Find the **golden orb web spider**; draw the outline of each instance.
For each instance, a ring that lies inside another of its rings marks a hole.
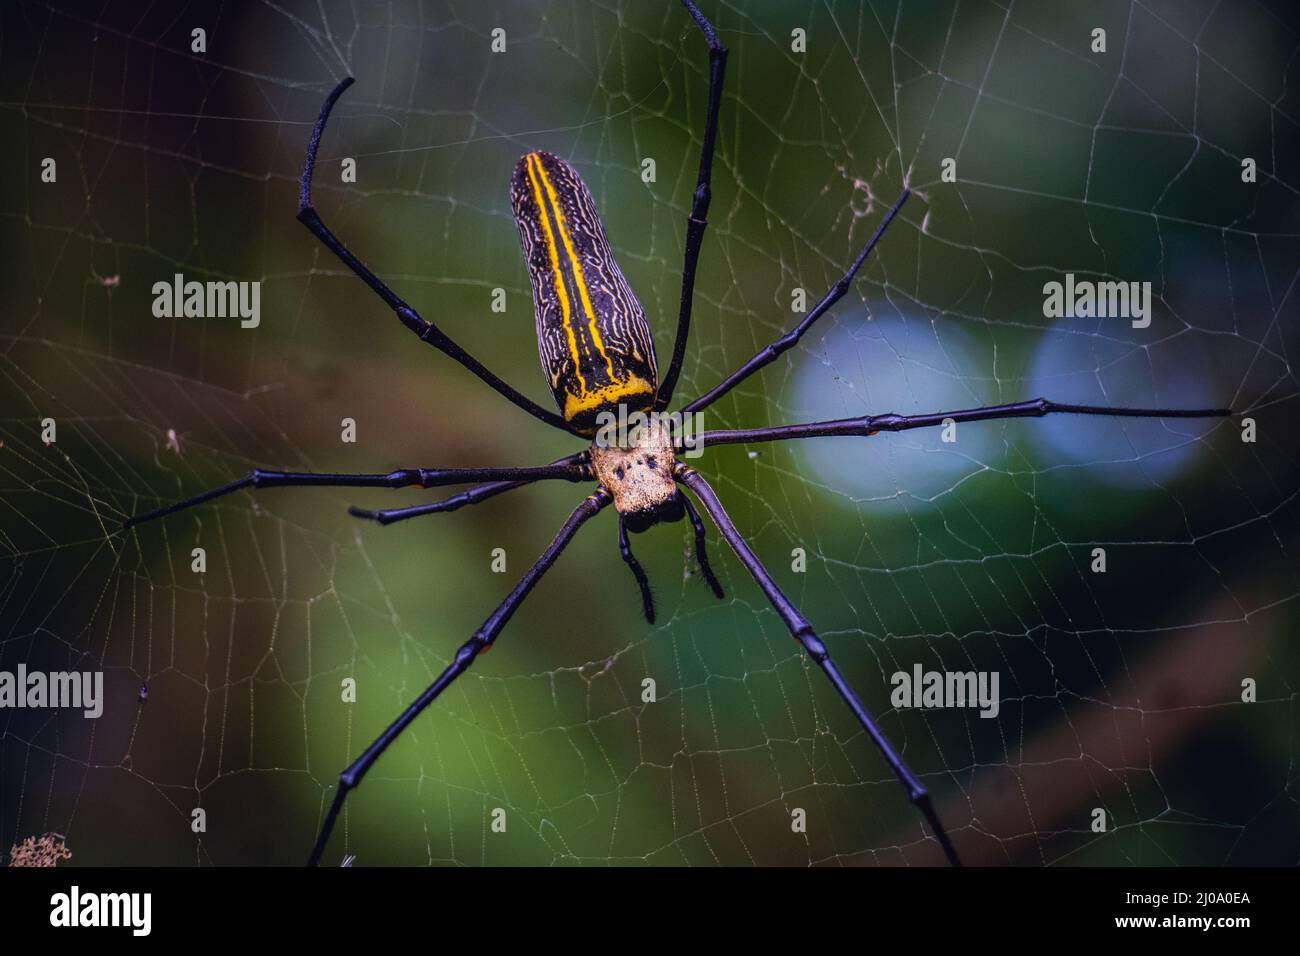
[[[720,599],[723,592],[706,555],[704,525],[696,506],[679,485],[690,491],[751,575],[794,638],[821,669],[884,757],[951,864],[960,864],[957,851],[933,808],[927,788],[905,763],[844,679],[808,619],[788,600],[736,528],[713,489],[700,473],[676,459],[682,440],[654,419],[672,400],[689,338],[695,275],[710,204],[711,174],[728,51],[692,0],[680,0],[709,46],[709,86],[697,184],[687,220],[677,333],[668,371],[659,378],[649,322],[614,258],[590,191],[572,165],[546,152],[530,151],[519,160],[511,181],[511,199],[533,293],[539,353],[559,413],[547,411],[508,385],[396,294],[335,236],[310,202],[317,150],[331,111],[353,79],[345,77],[326,98],[309,140],[301,180],[298,219],[381,299],[419,339],[447,354],[515,405],[541,421],[590,442],[587,449],[538,467],[404,468],[385,474],[300,473],[258,470],[218,488],[128,519],[124,528],[169,515],[238,490],[287,486],[426,487],[485,482],[439,502],[385,511],[351,510],[354,515],[387,524],[421,515],[451,511],[541,480],[596,481],[596,487],[570,515],[556,536],[505,599],[458,650],[445,670],[345,769],[309,857],[310,866],[319,862],[346,799],[393,741],[495,641],[515,611],[584,524],[611,503],[618,515],[618,547],[638,586],[646,619],[653,623],[656,611],[645,573],[633,555],[628,536],[661,523],[690,519],[702,577]],[[1060,414],[1176,418],[1228,416],[1228,409],[1150,409],[1066,404],[1040,398],[1014,403],[916,415],[888,414],[763,428],[705,431],[700,437],[703,446],[836,436],[861,436],[962,422]],[[793,328],[764,348],[703,395],[680,407],[683,414],[701,411],[788,350],[847,292],[854,277],[911,194],[905,186],[843,275]],[[650,416],[650,425],[612,444],[598,434],[598,424],[621,412]]]

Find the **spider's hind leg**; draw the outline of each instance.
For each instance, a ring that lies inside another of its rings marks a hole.
[[[341,241],[325,223],[312,203],[312,185],[320,143],[328,120],[339,98],[355,80],[348,76],[339,83],[327,97],[318,116],[308,143],[301,180],[298,219],[331,252],[372,290],[394,313],[401,323],[418,336],[420,340],[443,352],[517,407],[546,423],[563,431],[574,433],[572,427],[556,413],[544,409],[503,381],[462,348],[431,321],[424,318],[390,288]]]
[[[653,597],[646,573],[632,553],[628,537],[626,524],[624,516],[620,513],[618,524],[618,538],[620,553],[623,560],[629,567],[635,578],[641,594],[644,614],[648,623],[655,624],[655,610]]]

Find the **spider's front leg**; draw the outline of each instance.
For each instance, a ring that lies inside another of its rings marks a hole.
[[[618,543],[622,560],[627,564],[635,579],[641,595],[644,615],[647,622],[652,625],[655,623],[655,608],[653,596],[646,573],[633,554],[629,543],[626,522],[624,518],[620,513],[618,523]]]
[[[693,528],[695,541],[695,556],[703,578],[718,600],[724,599],[724,592],[711,567],[707,554],[705,529],[698,512],[687,496],[682,495],[682,503]]]
[[[340,775],[338,787],[308,861],[310,867],[318,864],[348,794],[359,786],[366,774],[383,753],[433,700],[470,667],[476,657],[491,646],[510,618],[540,579],[551,567],[582,525],[610,503],[613,499],[603,487],[598,487],[571,514],[551,543],[501,604],[457,651],[452,662],[406,710]]]
[[[763,591],[793,636],[826,675],[840,696],[853,712],[906,790],[910,801],[915,805],[929,824],[948,861],[955,866],[960,866],[960,860],[933,806],[928,790],[903,760],[869,714],[831,659],[827,649],[808,621],[783,593],[741,536],[711,487],[698,472],[680,463],[675,468],[675,477],[695,494],[724,537]]]

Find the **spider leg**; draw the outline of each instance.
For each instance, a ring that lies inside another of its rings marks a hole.
[[[428,487],[498,479],[523,483],[546,479],[559,479],[579,481],[590,477],[584,466],[557,463],[540,467],[508,468],[400,469],[384,474],[299,473],[255,469],[244,477],[184,500],[127,518],[122,525],[122,530],[199,505],[242,489],[295,486],[323,486],[396,488],[416,485]]]
[[[450,512],[471,504],[476,504],[502,493],[531,484],[538,479],[501,481],[480,485],[437,502],[395,509],[371,510],[353,507],[348,512],[355,517],[373,520],[384,525],[428,514]],[[584,451],[554,461],[548,468],[568,465],[582,468],[581,477],[590,479],[591,475],[585,464],[589,452]]]
[[[707,215],[711,199],[711,175],[718,125],[718,115],[728,50],[720,43],[712,26],[691,0],[682,0],[684,6],[699,26],[709,46],[709,78],[708,101],[697,183],[687,224],[678,326],[670,366],[659,387],[654,406],[654,410],[663,410],[670,403],[681,368],[688,341],[691,318],[695,277],[702,240],[707,226]]]
[[[618,540],[621,557],[628,566],[635,578],[640,591],[643,605],[644,616],[649,624],[655,624],[655,610],[653,597],[648,580],[647,575],[631,551],[624,518],[620,513],[618,523]]]
[[[416,717],[458,677],[468,669],[477,655],[488,650],[512,615],[536,584],[555,562],[581,526],[611,502],[612,498],[603,487],[599,487],[573,511],[551,543],[501,604],[457,651],[452,662],[406,710],[340,775],[339,786],[310,855],[308,865],[317,866],[348,793],[359,786],[367,772],[395,739],[414,721]]]
[[[393,310],[402,323],[422,340],[440,350],[459,363],[513,404],[547,424],[572,434],[572,429],[560,416],[541,407],[504,382],[463,349],[433,323],[423,318],[380,279],[349,250],[324,223],[311,203],[311,185],[319,144],[330,113],[342,93],[355,81],[348,76],[336,86],[326,99],[315,125],[308,145],[300,187],[300,203],[297,217],[312,233]]]
[[[1196,418],[1229,417],[1234,413],[1229,409],[1151,409],[1081,405],[1058,403],[1043,397],[1016,403],[954,411],[905,416],[892,413],[819,422],[751,429],[708,431],[702,433],[697,440],[704,444],[731,444],[832,436],[869,436],[882,431],[894,432],[941,425],[947,421],[966,422],[1011,418],[1040,417],[1053,413],[1099,416],[1152,418]]]
[[[724,599],[724,592],[709,563],[706,548],[705,529],[699,514],[696,508],[687,496],[682,494],[681,498],[686,512],[693,526],[695,538],[695,554],[702,574],[706,582],[719,600]]]
[[[926,819],[950,863],[959,867],[960,860],[933,807],[928,790],[908,767],[866,710],[831,660],[828,651],[805,617],[785,596],[738,532],[713,490],[698,472],[680,463],[675,468],[675,476],[694,493],[713,520],[722,535],[752,575],[792,634],[827,676],[841,697],[853,712],[907,791],[910,800]]]
[[[792,348],[816,321],[848,291],[852,280],[910,195],[910,190],[906,187],[886,214],[844,275],[824,296],[795,327],[761,350],[710,391],[683,407],[682,413],[701,411],[754,373],[776,360],[780,355]]]

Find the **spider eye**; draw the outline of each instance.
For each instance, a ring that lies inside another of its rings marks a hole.
[[[652,471],[657,467],[657,460],[653,457],[648,457],[646,460],[646,464]]]
[[[624,470],[621,466],[615,469],[615,474],[618,479],[621,480],[624,478]]]

